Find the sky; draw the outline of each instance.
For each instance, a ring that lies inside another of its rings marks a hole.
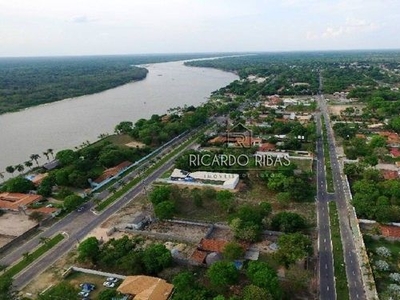
[[[400,0],[112,0],[0,0],[0,57],[11,56],[105,55],[163,53],[225,52],[336,50],[369,49],[400,49],[400,39],[398,33],[400,26]]]

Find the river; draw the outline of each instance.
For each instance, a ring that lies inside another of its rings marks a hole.
[[[7,166],[23,163],[28,160],[30,155],[35,153],[40,155],[39,163],[45,163],[43,152],[50,148],[55,152],[65,149],[72,149],[86,141],[94,142],[101,133],[113,133],[114,127],[120,122],[126,120],[135,122],[141,118],[148,118],[153,114],[165,114],[169,108],[187,105],[192,105],[196,106],[206,102],[211,92],[225,86],[238,78],[235,74],[209,68],[200,68],[184,66],[182,61],[146,65],[149,72],[144,80],[127,84],[119,87],[95,94],[72,98],[30,108],[17,112],[0,115],[0,172],[4,171]]]

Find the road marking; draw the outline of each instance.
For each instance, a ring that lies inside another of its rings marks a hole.
[[[327,291],[329,291],[329,286],[327,286]]]
[[[328,267],[326,263],[325,265],[325,269],[328,269]]]

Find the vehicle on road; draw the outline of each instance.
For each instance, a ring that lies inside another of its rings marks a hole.
[[[109,277],[105,280],[108,282],[111,282],[116,283],[120,280],[118,278],[110,277]]]

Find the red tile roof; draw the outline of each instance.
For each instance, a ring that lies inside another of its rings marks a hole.
[[[400,143],[400,139],[397,133],[388,131],[381,131],[383,132],[378,132],[379,135],[385,137],[386,137],[387,141],[388,144],[399,143]]]
[[[31,194],[13,193],[0,193],[0,209],[2,209],[18,211],[20,206],[27,206],[30,204],[40,201],[43,197],[40,195]]]
[[[395,158],[400,157],[400,152],[399,148],[391,148],[390,152],[392,156],[393,157]]]
[[[228,242],[228,241],[223,240],[211,239],[206,239],[202,238],[198,247],[200,250],[214,252],[219,252],[221,253]]]
[[[384,179],[388,180],[393,179],[397,179],[399,178],[399,174],[398,171],[394,170],[381,170],[381,173],[384,178]]]
[[[274,144],[270,143],[264,143],[260,145],[259,150],[260,151],[271,151],[276,150],[276,146]]]
[[[400,237],[400,227],[396,226],[382,225],[380,225],[381,232],[383,236],[390,237]]]
[[[197,262],[201,264],[203,263],[207,255],[207,252],[196,249],[193,253],[190,258],[191,260]]]
[[[116,175],[121,171],[130,165],[131,165],[131,162],[127,161],[125,161],[116,166],[105,170],[102,175],[95,180],[93,181],[96,183],[100,183],[105,180]]]

